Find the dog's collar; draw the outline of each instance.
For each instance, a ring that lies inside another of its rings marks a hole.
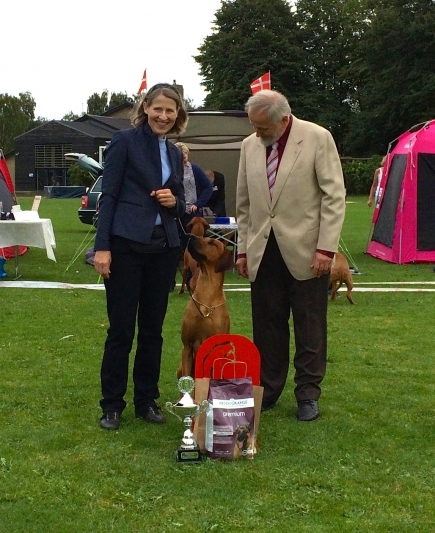
[[[196,306],[202,317],[205,318],[209,317],[214,311],[217,308],[221,306],[226,304],[226,300],[220,304],[216,306],[209,306],[200,302],[191,295],[192,300],[197,304]],[[208,310],[205,314],[201,312],[200,308],[197,306],[202,306],[206,308]]]

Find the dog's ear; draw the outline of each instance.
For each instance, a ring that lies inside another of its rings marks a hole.
[[[225,250],[218,262],[216,264],[214,269],[216,273],[220,272],[224,272],[228,270],[234,266],[234,263],[233,256],[232,252],[227,249],[225,249]]]
[[[209,223],[205,220],[205,218],[202,219],[203,221],[204,230],[208,230],[210,227]]]
[[[192,230],[192,226],[193,224],[194,218],[192,218],[188,224],[187,223],[186,228],[190,230],[191,228]]]

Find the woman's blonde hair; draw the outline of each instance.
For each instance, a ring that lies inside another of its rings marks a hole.
[[[160,83],[155,85],[145,93],[138,98],[133,108],[131,115],[131,122],[134,128],[140,127],[143,124],[148,122],[148,115],[145,113],[143,104],[151,105],[154,99],[159,96],[162,95],[173,100],[176,104],[178,114],[175,122],[168,134],[179,134],[184,132],[186,128],[188,120],[188,116],[185,107],[184,101],[175,87],[166,83]]]
[[[188,155],[189,155],[189,151],[190,151],[187,145],[182,142],[177,142],[173,144],[178,147],[182,152]]]

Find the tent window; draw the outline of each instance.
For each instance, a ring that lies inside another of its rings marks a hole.
[[[381,203],[379,215],[374,230],[372,240],[391,248],[393,244],[394,229],[396,220],[396,215],[398,203],[407,162],[407,154],[400,154],[394,156],[391,164],[384,194]]]
[[[418,156],[417,197],[417,251],[430,251],[435,250],[435,154],[419,153]]]

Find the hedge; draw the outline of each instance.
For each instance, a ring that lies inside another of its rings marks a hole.
[[[370,190],[373,180],[374,172],[380,165],[383,156],[376,155],[366,159],[342,159],[342,166],[347,195],[369,195]]]

